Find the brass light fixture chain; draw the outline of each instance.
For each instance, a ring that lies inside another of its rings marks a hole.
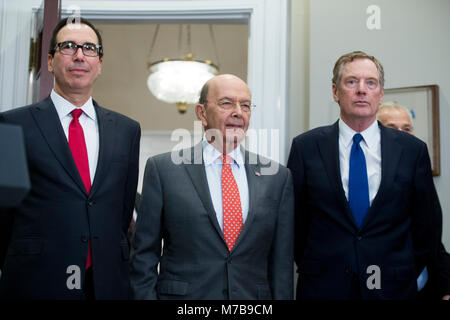
[[[210,34],[214,49],[216,61],[218,67],[220,67],[220,63],[219,59],[217,46],[215,37],[212,24],[209,24],[209,28]]]
[[[148,56],[148,67],[150,66],[151,62],[151,55],[154,49],[157,37],[159,32],[160,25],[159,23],[156,27],[153,37],[151,45]]]

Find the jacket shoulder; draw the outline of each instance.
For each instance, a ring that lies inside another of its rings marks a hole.
[[[384,140],[389,141],[396,140],[403,148],[410,149],[418,149],[427,148],[426,143],[417,137],[411,134],[398,130],[386,127],[382,127],[381,132],[382,137],[382,141]]]
[[[16,108],[11,109],[0,113],[0,118],[4,120],[6,122],[9,120],[15,120],[23,118],[25,116],[29,115],[31,110],[34,108],[48,105],[48,102],[46,98],[45,100],[32,104]]]
[[[277,161],[271,159],[261,155],[252,152],[246,151],[245,156],[245,163],[251,165],[255,165],[259,166],[261,175],[264,173],[271,176],[283,176],[289,175],[289,169],[284,165],[283,165]]]
[[[333,124],[335,125],[331,125],[323,126],[311,129],[297,136],[293,139],[293,144],[310,141],[314,141],[324,136],[331,135],[336,128],[334,127],[338,124]]]
[[[113,117],[117,121],[124,125],[130,126],[133,127],[140,127],[140,126],[139,122],[123,114],[113,110],[103,107],[99,105],[94,101],[94,104],[98,111],[104,114],[108,114]]]
[[[193,148],[187,148],[185,149],[178,149],[163,153],[152,156],[148,158],[147,162],[152,162],[158,167],[169,167],[177,165],[190,164],[194,164],[193,153]],[[200,157],[201,160],[201,154]],[[200,164],[202,163],[197,163]]]

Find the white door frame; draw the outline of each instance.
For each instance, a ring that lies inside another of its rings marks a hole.
[[[288,27],[289,19],[288,0],[205,0],[175,1],[171,0],[159,1],[145,0],[137,1],[74,0],[63,0],[63,16],[67,16],[79,10],[82,16],[88,19],[105,20],[136,19],[140,20],[151,19],[159,22],[170,20],[215,20],[233,20],[248,21],[249,26],[247,82],[252,92],[252,100],[257,106],[252,115],[250,127],[259,133],[265,128],[267,137],[279,137],[276,141],[261,148],[260,142],[249,146],[251,150],[265,155],[284,164],[286,155],[285,149],[288,131],[287,124],[287,89]]]

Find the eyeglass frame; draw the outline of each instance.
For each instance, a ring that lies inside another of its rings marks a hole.
[[[57,49],[62,55],[73,56],[77,54],[79,48],[80,49],[81,48],[83,54],[87,57],[101,57],[103,53],[102,49],[102,45],[96,44],[90,42],[86,42],[82,44],[78,44],[74,41],[65,41],[57,43],[53,51],[53,56]],[[73,54],[69,54],[61,52],[61,47],[63,44],[67,44],[68,43],[72,43],[75,50]],[[86,45],[94,45],[96,49],[96,53],[98,53],[94,56],[85,54],[84,49]]]
[[[249,113],[256,108],[256,105],[251,103],[249,103],[249,110],[247,111],[242,107],[241,102],[233,100],[226,100],[223,102],[231,102],[232,104],[231,108],[224,108],[222,103],[221,105],[221,102],[223,101],[218,100],[220,101],[214,103],[221,109],[227,111],[232,110],[237,107],[238,103],[242,111],[246,112],[244,113]],[[206,107],[208,103],[208,101],[205,101],[203,105]]]

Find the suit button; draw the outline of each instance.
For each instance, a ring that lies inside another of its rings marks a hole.
[[[94,201],[89,201],[88,204],[89,207],[92,207],[94,205]]]
[[[362,240],[362,236],[357,236],[357,240],[359,241]]]
[[[227,263],[230,264],[232,263],[232,258],[230,258],[232,257],[228,258]]]
[[[88,242],[88,238],[86,236],[82,236],[81,239],[81,241],[85,243]]]

